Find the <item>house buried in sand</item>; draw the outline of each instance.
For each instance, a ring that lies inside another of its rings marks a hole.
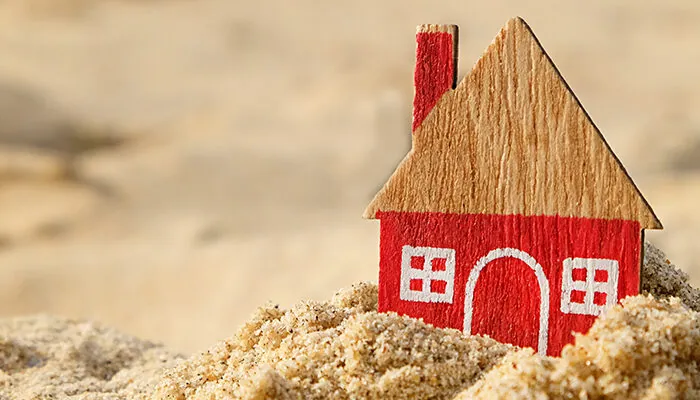
[[[500,341],[535,348],[540,354],[559,355],[564,345],[573,341],[573,332],[586,332],[600,313],[626,296],[639,294],[644,229],[662,229],[660,222],[524,21],[518,18],[510,20],[466,77],[457,86],[457,26],[448,25],[423,25],[418,27],[412,149],[367,208],[364,217],[380,219],[379,309],[419,318],[436,326],[462,329],[465,333],[486,334]]]

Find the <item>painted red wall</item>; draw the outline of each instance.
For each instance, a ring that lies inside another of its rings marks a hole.
[[[609,220],[542,216],[532,217],[492,215],[457,215],[433,213],[413,213],[379,212],[377,216],[381,222],[379,296],[379,311],[392,311],[418,318],[440,327],[463,328],[465,287],[469,274],[479,259],[498,248],[514,248],[526,252],[540,264],[549,282],[549,333],[547,354],[559,355],[564,344],[573,342],[572,332],[586,332],[595,320],[595,316],[562,313],[561,308],[563,263],[565,259],[572,257],[613,259],[619,262],[618,298],[638,294],[641,250],[641,230],[637,221]],[[475,286],[472,320],[472,333],[488,334],[497,339],[537,349],[540,299],[539,288],[534,272],[524,262],[514,258],[502,258],[489,263],[482,271]],[[399,295],[402,249],[404,245],[455,249],[455,283],[452,303],[426,303],[401,300]]]

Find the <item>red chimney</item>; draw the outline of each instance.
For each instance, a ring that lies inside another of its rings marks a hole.
[[[412,131],[414,131],[422,122],[440,98],[447,90],[452,89],[456,86],[457,70],[457,53],[458,27],[454,25],[442,25],[427,24],[418,26],[416,36],[417,45],[414,78],[415,94],[414,94]]]

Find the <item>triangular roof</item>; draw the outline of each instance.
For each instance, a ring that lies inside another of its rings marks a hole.
[[[446,92],[414,133],[412,149],[367,208],[364,217],[373,219],[378,211],[430,212],[476,214],[556,215],[570,217],[637,220],[643,229],[661,229],[662,225],[573,93],[567,85],[524,20],[516,18],[509,21],[470,72],[455,89]]]

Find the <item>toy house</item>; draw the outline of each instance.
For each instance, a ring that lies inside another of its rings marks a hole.
[[[472,334],[486,334],[501,341],[531,347],[542,354],[559,355],[564,345],[573,341],[573,332],[586,332],[599,314],[626,296],[639,294],[644,229],[662,229],[660,222],[523,19],[510,19],[467,76],[457,84],[457,27],[449,25],[421,25],[417,33],[412,149],[365,210],[365,218],[380,219],[379,309],[419,318],[436,326],[457,328]]]

